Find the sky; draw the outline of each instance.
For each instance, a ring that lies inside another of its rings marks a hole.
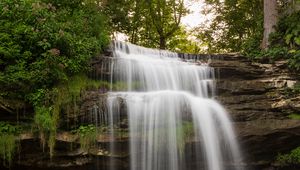
[[[201,9],[202,9],[204,4],[203,1],[205,0],[200,0],[196,2],[191,2],[191,0],[185,0],[185,4],[190,11],[190,13],[186,16],[182,18],[182,24],[190,28],[196,27],[197,25],[201,24],[204,20],[204,18],[201,13]]]
[[[200,25],[201,24],[207,24],[212,20],[213,16],[212,14],[208,15],[205,15],[201,13],[201,10],[203,10],[205,5],[205,0],[185,0],[185,4],[186,6],[190,11],[190,13],[186,16],[182,18],[182,24],[186,26],[189,29],[191,29]]]

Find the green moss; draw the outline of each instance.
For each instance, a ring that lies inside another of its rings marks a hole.
[[[296,148],[289,153],[287,154],[279,154],[276,159],[278,163],[282,166],[293,165],[300,165],[300,147],[298,147]]]
[[[109,89],[110,85],[110,83],[105,81],[94,80],[90,79],[85,75],[76,75],[69,79],[69,81],[65,84],[59,87],[67,90],[70,97],[75,98],[79,97],[82,92],[82,91],[91,90],[95,90],[101,88]]]
[[[59,126],[59,118],[61,112],[65,112],[67,115],[71,113],[75,114],[79,112],[79,108],[77,103],[83,93],[88,90],[106,89],[106,90],[110,89],[110,83],[106,81],[101,81],[89,79],[86,75],[82,74],[68,78],[70,79],[58,85],[50,90],[43,90],[37,91],[37,93],[32,95],[32,99],[34,99],[35,107],[35,114],[34,121],[37,126],[39,130],[42,145],[44,149],[47,143],[51,158],[54,154],[55,140],[56,132]],[[82,144],[82,148],[88,149],[93,140],[93,137],[96,136],[92,131],[88,134],[81,132],[85,129],[88,130],[92,130],[90,126],[86,127],[81,125],[79,129],[81,136],[86,136],[80,138],[80,143]],[[113,90],[123,90],[127,89],[127,84],[120,82],[116,82],[112,84]],[[139,83],[135,82],[133,87],[138,87]],[[122,131],[121,133],[125,136]],[[91,134],[91,136],[88,135]]]
[[[35,113],[36,113],[34,118],[34,122],[37,124],[39,129],[43,131],[54,131],[55,129],[54,121],[52,117],[51,113],[53,109],[52,107],[47,108],[45,107],[36,107],[35,109]]]
[[[287,116],[289,117],[287,118],[298,120],[300,120],[300,115],[298,114],[291,114]]]
[[[55,139],[56,133],[59,126],[59,120],[60,114],[64,109],[68,115],[70,111],[76,114],[79,110],[77,103],[82,93],[87,90],[92,90],[102,88],[109,88],[109,84],[108,82],[93,80],[89,79],[86,75],[77,75],[72,77],[67,81],[55,87],[51,90],[38,91],[35,98],[35,114],[34,121],[37,126],[39,130],[42,145],[44,150],[47,142],[49,149],[50,157],[54,156]]]
[[[81,126],[77,129],[77,133],[79,137],[79,140],[81,148],[82,149],[86,151],[87,151],[93,146],[96,144],[97,134],[96,127],[93,125],[88,125],[86,126]]]
[[[54,155],[54,149],[56,142],[55,143],[56,138],[55,140],[56,136],[56,132],[54,131],[52,132],[50,132],[48,142],[49,151],[50,157],[51,159]]]
[[[50,139],[50,134],[55,134],[56,130],[56,125],[54,117],[52,114],[53,112],[53,108],[51,107],[36,107],[35,109],[35,113],[34,122],[37,126],[39,130],[41,142],[43,147],[43,151],[44,151],[47,139],[51,140]],[[53,142],[50,146],[50,144],[47,145],[50,147],[50,151],[53,151]],[[54,152],[50,152],[51,157],[53,153]]]
[[[272,91],[271,92],[267,92],[266,95],[269,97],[275,98],[273,97],[277,97],[281,94],[276,93],[278,92]]]
[[[0,158],[3,159],[3,165],[8,167],[10,166],[12,161],[17,147],[16,136],[19,132],[18,128],[9,124],[4,122],[0,122]]]
[[[13,135],[7,134],[3,134],[5,135],[0,135],[0,155],[3,160],[4,166],[10,166],[13,159],[13,157],[16,147],[16,143],[15,136]]]

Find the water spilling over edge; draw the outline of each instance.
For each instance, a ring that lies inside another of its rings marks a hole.
[[[241,156],[231,123],[227,113],[219,103],[212,99],[215,90],[214,79],[214,70],[206,64],[197,65],[193,63],[184,62],[178,57],[176,53],[142,47],[131,44],[116,41],[113,46],[115,59],[111,62],[111,84],[121,82],[126,84],[126,91],[110,92],[107,101],[109,115],[108,118],[113,137],[114,135],[113,130],[114,124],[118,123],[120,115],[120,98],[122,99],[127,111],[130,137],[130,170],[181,170],[196,169],[219,170],[225,169],[224,162],[231,163],[233,168],[231,169],[240,169]],[[186,149],[186,143],[196,141],[201,144],[196,145],[191,150]],[[201,160],[201,165],[188,165],[188,159]],[[111,143],[111,153],[114,149],[114,143]]]

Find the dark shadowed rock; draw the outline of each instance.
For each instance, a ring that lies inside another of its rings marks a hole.
[[[287,63],[284,61],[278,61],[273,64],[266,64],[251,62],[242,57],[234,56],[230,57],[226,56],[224,58],[212,60],[210,65],[215,68],[217,75],[217,99],[226,107],[233,119],[236,129],[239,140],[240,139],[246,159],[249,164],[260,165],[269,165],[276,157],[280,153],[285,153],[296,147],[300,146],[300,120],[294,120],[288,117],[292,113],[299,113],[300,99],[300,95],[291,97],[284,94],[285,89],[293,87],[300,79],[299,75],[291,73],[287,68]]]

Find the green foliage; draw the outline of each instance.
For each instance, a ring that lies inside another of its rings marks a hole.
[[[87,151],[96,143],[97,135],[96,127],[93,125],[89,125],[85,126],[81,125],[77,130],[77,134],[78,134],[81,147],[83,149]]]
[[[74,75],[87,69],[87,61],[109,43],[108,30],[105,17],[96,4],[91,3],[83,5],[84,0],[68,1],[44,0],[28,0],[24,1],[14,0],[4,0],[0,2],[0,84],[1,94],[5,94],[5,98],[13,98],[24,99],[24,97],[31,98],[27,94],[39,92],[52,87],[59,82],[67,79],[70,75]],[[38,100],[40,96],[35,96],[34,100]]]
[[[267,61],[272,62],[281,59],[285,59],[287,58],[289,54],[288,53],[288,48],[280,46],[276,46],[272,47],[262,51],[263,50],[253,48],[253,51],[249,51],[249,52],[244,51],[243,54],[252,59],[260,59],[269,60]]]
[[[252,36],[253,41],[246,41],[242,50],[243,54],[253,59],[267,59],[270,61],[279,60],[279,59],[288,61],[288,64],[291,69],[298,71],[300,70],[300,20],[299,22],[300,15],[300,11],[288,12],[283,12],[290,6],[286,4],[280,8],[281,16],[276,27],[276,32],[270,34],[270,44],[269,48],[265,50],[261,50],[259,46],[260,44],[260,38],[258,37]]]
[[[300,50],[296,50],[298,51],[292,52],[292,55],[289,59],[289,65],[292,69],[293,68],[298,71],[300,70]]]
[[[110,83],[105,81],[101,81],[89,79],[86,75],[80,74],[68,78],[68,81],[65,81],[50,90],[46,90],[42,89],[36,92],[31,94],[31,103],[33,103],[35,107],[35,114],[34,121],[37,126],[39,130],[41,141],[44,149],[47,143],[48,145],[51,158],[54,153],[55,142],[55,138],[57,130],[59,126],[59,115],[63,112],[68,115],[70,111],[75,114],[79,111],[77,104],[78,99],[84,91],[93,89],[93,90],[102,88],[106,89],[110,89]],[[124,90],[128,87],[126,83],[117,82],[112,85],[113,90]],[[86,147],[89,143],[90,139],[82,139],[83,147]],[[85,127],[82,127],[81,131],[82,133]]]
[[[279,154],[276,159],[278,163],[282,166],[293,165],[299,165],[300,163],[300,147],[297,147],[297,148],[291,151],[290,153],[286,154]]]
[[[207,50],[208,53],[225,52],[240,52],[246,50],[248,54],[248,52],[253,49],[259,49],[260,42],[262,38],[263,28],[263,0],[226,0],[222,1],[206,0],[207,7],[202,11],[205,13],[213,13],[215,16],[213,20],[209,26],[204,25],[198,28],[198,38],[202,41],[207,44],[208,49]]]
[[[59,126],[59,115],[63,110],[72,111],[75,113],[78,112],[77,102],[79,97],[83,91],[90,89],[97,89],[101,87],[109,88],[109,83],[107,82],[92,80],[87,77],[88,76],[82,75],[77,75],[71,77],[65,82],[55,87],[50,90],[39,90],[35,93],[31,94],[31,99],[32,99],[31,103],[33,103],[35,107],[35,114],[34,121],[37,126],[39,130],[42,145],[44,150],[46,144],[48,144],[50,156],[52,157],[54,153],[55,141],[56,133]]]
[[[295,84],[297,85],[293,85],[295,86],[291,88],[285,88],[283,92],[284,95],[290,98],[292,97],[296,97],[299,93],[300,95],[300,84]]]
[[[271,44],[271,50],[279,47],[284,50],[285,54],[284,55],[287,60],[288,58],[290,68],[297,70],[300,70],[300,20],[299,22],[300,15],[300,11],[297,11],[290,14],[286,14],[281,17],[278,22],[275,33],[271,34],[270,40]]]
[[[57,122],[58,121],[53,114],[53,108],[51,107],[47,107],[41,106],[43,107],[36,107],[35,110],[34,122],[37,126],[39,130],[40,134],[41,144],[42,142],[43,150],[44,150],[46,143],[48,143],[48,144],[50,151],[50,156],[52,157],[54,153],[55,139],[56,134]],[[45,141],[47,141],[48,138],[48,142]]]
[[[107,2],[106,13],[110,16],[113,27],[115,31],[119,32],[124,33],[128,36],[130,42],[148,47],[162,48],[163,49],[168,48],[167,43],[171,38],[175,36],[175,32],[180,29],[181,18],[188,12],[184,6],[183,0],[153,0],[149,1],[131,0],[111,0]]]
[[[262,36],[262,31],[263,33],[262,29],[261,31],[256,33],[255,35],[251,36],[246,40],[243,43],[241,47],[241,53],[246,56],[252,59],[254,59],[262,56],[262,52],[260,48]]]
[[[86,90],[89,88],[98,88],[102,84],[95,81],[88,80],[86,77],[73,76],[88,70],[88,66],[87,62],[94,56],[98,54],[109,43],[109,24],[107,24],[107,17],[103,14],[102,1],[82,0],[76,0],[72,1],[66,0],[0,0],[0,96],[4,101],[17,100],[29,102],[34,108],[35,113],[34,120],[34,124],[38,127],[43,147],[48,144],[51,158],[54,152],[56,132],[59,126],[59,117],[64,108],[63,106],[76,109],[76,101],[82,90]],[[6,149],[2,151],[6,153]]]
[[[41,131],[46,132],[55,131],[56,129],[55,124],[55,120],[53,120],[52,115],[53,108],[51,107],[48,108],[44,107],[36,107],[35,110],[35,114],[34,121],[38,126],[38,127]]]
[[[17,146],[16,140],[16,136],[19,132],[19,129],[15,126],[13,126],[5,122],[0,122],[0,157],[3,161],[4,166],[10,166],[12,162],[15,150],[16,150]]]
[[[192,32],[193,31],[187,31],[185,27],[181,26],[174,34],[174,36],[170,37],[168,41],[167,42],[167,46],[169,50],[174,51],[180,53],[184,53],[197,54],[202,52],[201,44],[192,40],[190,40],[189,36],[193,35]]]
[[[35,93],[30,93],[32,94],[27,95],[27,98],[33,106],[38,106],[42,104],[43,104],[44,100],[45,102],[47,97],[45,96],[49,93],[47,89],[37,89]]]
[[[187,12],[187,10],[185,9],[183,0],[153,0],[151,1],[146,1],[146,12],[149,16],[153,26],[152,27],[158,35],[159,39],[158,43],[160,49],[166,49],[166,45],[167,39],[168,39],[180,28],[179,25],[181,21],[181,17],[183,17]]]
[[[288,115],[288,118],[298,120],[300,120],[300,114],[292,114]]]
[[[211,53],[214,52],[240,52],[244,55],[252,59],[262,59],[272,61],[280,59],[288,60],[288,64],[291,69],[298,71],[300,70],[300,20],[299,22],[300,15],[300,11],[295,8],[299,5],[299,1],[285,1],[283,0],[277,1],[280,18],[276,28],[276,32],[271,34],[269,40],[271,44],[267,50],[261,50],[260,47],[263,36],[263,0],[252,0],[248,1],[242,0],[226,0],[222,1],[216,0],[206,0],[206,9],[203,9],[204,13],[213,13],[215,16],[212,22],[209,26],[203,26],[198,29],[198,39],[202,40],[208,47],[207,52]]]
[[[14,126],[9,124],[5,122],[0,122],[0,134],[11,134],[15,135],[19,134],[20,130],[17,126]]]
[[[4,167],[5,166],[10,166],[13,159],[13,156],[16,149],[16,140],[14,135],[5,134],[1,134],[3,135],[0,135],[0,155],[3,160]]]

